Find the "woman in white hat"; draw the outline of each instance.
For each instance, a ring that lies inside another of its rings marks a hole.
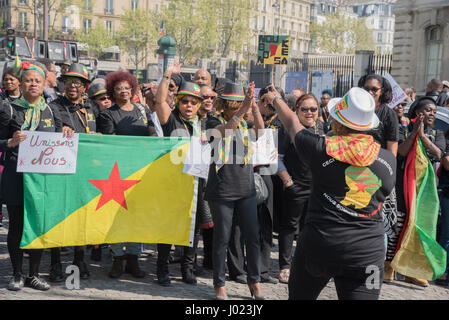
[[[289,299],[316,299],[329,281],[333,277],[339,299],[378,299],[383,276],[383,265],[385,256],[383,223],[380,211],[382,203],[394,187],[396,174],[396,160],[392,153],[382,148],[367,132],[378,125],[379,120],[375,114],[375,102],[371,95],[361,88],[353,88],[341,99],[332,99],[329,103],[329,111],[332,118],[333,137],[323,137],[305,130],[297,117],[279,97],[274,88],[263,97],[272,102],[292,140],[298,153],[310,167],[312,174],[312,191],[304,225],[292,264],[289,282]]]

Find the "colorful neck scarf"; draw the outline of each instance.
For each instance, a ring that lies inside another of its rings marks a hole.
[[[40,119],[40,114],[47,106],[47,105],[43,96],[40,96],[38,102],[31,104],[22,96],[18,99],[16,99],[13,103],[27,109],[24,122],[21,127],[21,130],[26,130],[35,131],[39,125]]]
[[[193,130],[193,136],[198,137],[202,136],[201,135],[201,123],[199,120],[198,116],[196,116],[192,119],[188,119],[182,116],[180,112],[179,113],[179,117],[184,124],[187,123],[191,125]],[[187,127],[186,130],[188,131]]]
[[[231,144],[233,139],[233,135],[226,137],[226,136],[221,139],[219,146],[219,152],[218,159],[216,162],[216,172],[218,172],[228,161],[231,148]],[[247,125],[245,121],[241,121],[238,126],[239,131],[241,136],[244,148],[244,164],[248,164],[253,152],[252,145],[250,142],[249,134]],[[221,113],[215,116],[224,126],[227,122]]]
[[[327,154],[336,160],[360,167],[369,166],[374,162],[378,155],[380,149],[380,145],[374,141],[372,136],[364,134],[347,134],[349,135],[340,136],[326,137],[326,150]]]

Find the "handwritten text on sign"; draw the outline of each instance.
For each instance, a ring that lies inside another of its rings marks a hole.
[[[64,174],[72,174],[76,173],[76,164],[79,138],[78,134],[68,137],[64,137],[62,133],[37,132],[23,131],[27,135],[27,139],[19,145],[17,172],[45,173]]]
[[[393,96],[392,100],[389,104],[389,108],[393,108],[407,98],[407,95],[402,89],[399,85],[390,74],[388,74],[388,73],[384,75],[384,79],[385,78],[389,81],[392,88]]]

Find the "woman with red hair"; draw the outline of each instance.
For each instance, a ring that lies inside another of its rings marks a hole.
[[[115,72],[109,73],[106,77],[106,90],[113,103],[111,107],[102,111],[99,116],[99,131],[104,134],[128,135],[133,136],[156,136],[154,128],[151,118],[150,110],[139,104],[132,103],[132,100],[138,89],[137,79],[133,75],[126,71],[119,70]],[[119,278],[123,272],[123,260],[127,261],[125,271],[129,273],[134,277],[141,278],[145,277],[145,272],[139,268],[138,259],[141,253],[141,247],[140,243],[119,243],[110,245],[113,257],[113,264],[109,276],[112,278]]]

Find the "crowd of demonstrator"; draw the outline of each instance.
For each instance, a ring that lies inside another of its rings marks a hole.
[[[199,180],[194,243],[193,247],[175,247],[169,244],[157,244],[157,281],[162,286],[170,286],[169,263],[180,260],[182,280],[194,286],[202,268],[212,269],[216,299],[226,299],[226,271],[230,280],[247,284],[254,299],[264,299],[261,283],[288,284],[290,299],[316,299],[329,280],[334,278],[339,299],[378,299],[381,288],[366,288],[366,266],[379,265],[384,283],[396,280],[391,264],[407,213],[403,193],[404,164],[414,140],[419,136],[435,169],[439,166],[438,174],[441,208],[438,227],[438,241],[445,249],[449,249],[449,134],[434,128],[437,107],[449,107],[449,83],[435,79],[430,82],[423,97],[417,98],[414,88],[406,88],[408,98],[392,109],[388,105],[392,99],[392,87],[385,78],[376,74],[366,75],[342,98],[333,98],[333,90],[324,90],[320,99],[298,87],[288,94],[268,83],[256,96],[253,82],[246,87],[223,78],[214,80],[207,70],[198,69],[192,81],[185,80],[179,63],[168,67],[160,81],[140,85],[131,73],[121,70],[109,73],[105,78],[91,79],[84,65],[68,62],[61,65],[59,78],[54,63],[47,59],[22,62],[19,68],[5,70],[2,77],[0,117],[1,187],[1,202],[6,205],[9,222],[8,247],[13,273],[8,289],[18,290],[25,286],[47,291],[51,286],[38,273],[43,250],[23,250],[19,248],[24,221],[23,186],[22,175],[16,172],[18,146],[26,137],[21,130],[33,130],[50,132],[129,135],[134,136],[199,136],[205,144],[215,138],[208,135],[208,128],[222,133],[222,152],[211,164],[208,179]],[[112,252],[113,262],[108,275],[118,279],[125,271],[137,278],[144,278],[147,273],[138,266],[142,247],[138,242],[73,248],[73,264],[79,267],[82,280],[90,277],[84,251],[90,250],[90,259],[101,261],[101,250],[107,247]],[[275,129],[278,134],[278,164],[277,173],[250,163],[249,143],[259,129]],[[46,268],[49,283],[65,280],[60,257],[68,248],[51,248],[51,263]],[[279,272],[269,269],[274,234],[278,235],[279,247]],[[405,280],[425,288],[427,281],[405,275]],[[361,170],[370,173],[370,189],[359,179]],[[24,254],[29,255],[29,272],[24,277],[22,263]],[[226,162],[230,152],[241,160],[238,164]],[[198,259],[198,241],[203,240],[203,260]],[[436,282],[448,286],[447,273]],[[262,194],[256,186],[266,186],[267,194]],[[237,138],[243,150],[235,148]],[[229,129],[236,134],[225,137]]]

